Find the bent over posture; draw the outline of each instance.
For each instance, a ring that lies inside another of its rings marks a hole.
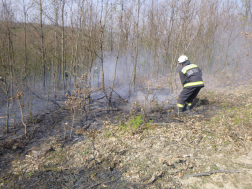
[[[183,89],[179,96],[179,100],[177,104],[178,109],[178,113],[181,113],[186,110],[191,110],[192,101],[195,99],[198,94],[200,90],[204,85],[202,77],[202,72],[200,68],[196,65],[195,64],[191,64],[187,56],[183,55],[178,58],[178,63],[181,67],[181,69],[179,73],[182,85],[183,85]]]

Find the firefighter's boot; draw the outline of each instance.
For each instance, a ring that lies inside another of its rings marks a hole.
[[[189,103],[186,102],[184,107],[184,111],[188,112],[189,114],[191,111],[191,105],[193,104]]]

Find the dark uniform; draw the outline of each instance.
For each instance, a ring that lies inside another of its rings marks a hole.
[[[190,110],[192,103],[193,99],[197,96],[201,88],[205,86],[204,85],[202,77],[202,72],[200,68],[198,66],[194,64],[190,64],[190,60],[186,60],[183,64],[179,73],[182,85],[183,85],[183,89],[179,96],[179,100],[177,104],[178,108],[179,108],[179,112],[183,112],[185,104]]]

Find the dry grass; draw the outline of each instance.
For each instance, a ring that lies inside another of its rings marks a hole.
[[[37,169],[45,168],[49,165],[57,165],[58,169],[74,168],[85,166],[89,167],[101,165],[101,164],[109,169],[119,168],[124,168],[122,180],[146,186],[149,188],[171,188],[177,186],[181,188],[250,188],[252,183],[252,154],[251,150],[252,144],[252,103],[252,89],[248,87],[242,87],[235,90],[229,89],[214,92],[205,90],[200,94],[200,99],[207,99],[212,107],[214,105],[222,106],[222,109],[216,111],[210,118],[200,114],[197,115],[174,118],[174,122],[168,123],[153,123],[141,124],[140,117],[131,117],[125,122],[120,121],[120,117],[116,117],[119,124],[112,124],[108,121],[104,122],[103,128],[95,132],[84,132],[87,140],[76,143],[72,146],[68,146],[63,148],[54,144],[55,151],[40,159],[39,161],[30,155],[22,162],[16,162],[12,164],[18,174],[24,168],[30,173]],[[216,170],[230,170],[230,173],[217,173],[209,176],[191,177],[184,179],[184,175],[213,171]]]

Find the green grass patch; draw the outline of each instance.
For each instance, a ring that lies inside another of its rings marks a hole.
[[[109,130],[106,129],[105,132],[105,137],[108,138],[111,136],[111,132],[110,134]]]
[[[141,124],[143,121],[142,116],[140,115],[136,116],[131,116],[130,120],[128,122],[130,127],[134,129],[134,130],[138,129]]]
[[[30,177],[32,177],[35,173],[36,172],[32,171],[27,175]]]

